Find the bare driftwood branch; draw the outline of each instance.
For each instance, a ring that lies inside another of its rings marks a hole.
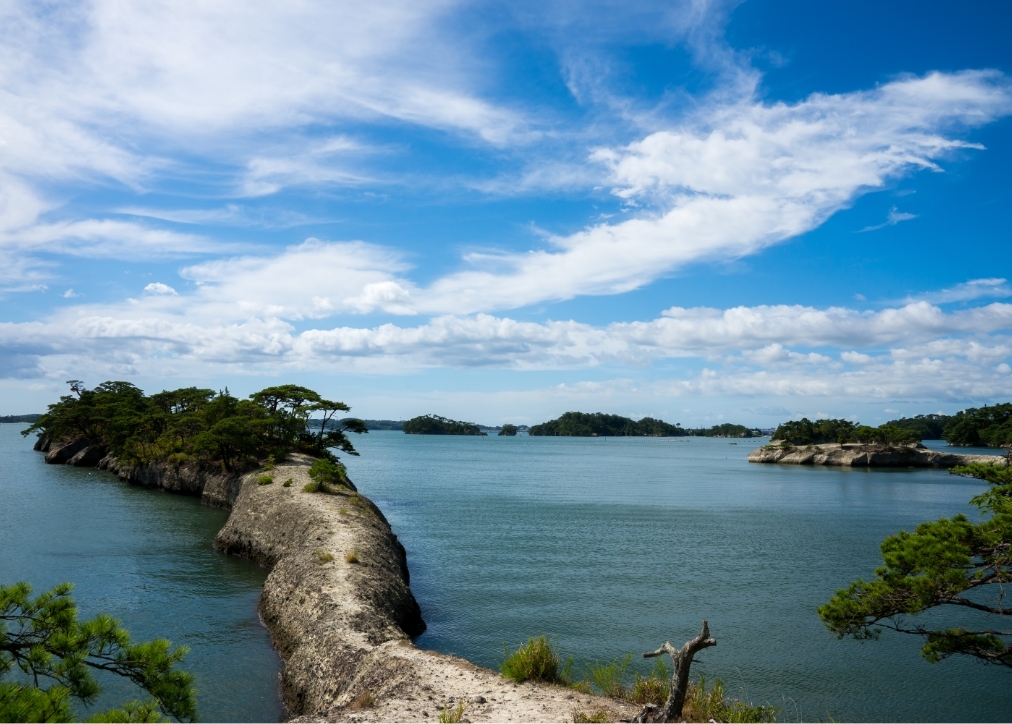
[[[688,686],[690,669],[694,655],[703,649],[716,645],[716,640],[710,637],[707,621],[704,619],[701,634],[677,649],[667,640],[657,651],[644,653],[643,658],[649,658],[667,654],[672,658],[673,670],[670,691],[667,701],[661,710],[655,714],[656,706],[648,705],[631,721],[638,722],[664,722],[677,721],[681,717]]]

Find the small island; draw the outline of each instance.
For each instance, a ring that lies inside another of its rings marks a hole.
[[[873,427],[841,419],[811,421],[806,418],[781,424],[773,434],[770,444],[754,450],[748,457],[748,462],[849,467],[917,467],[944,468],[980,463],[994,463],[994,455],[971,455],[929,450],[921,443],[923,430],[931,434],[931,427],[938,424],[937,416],[918,416],[911,419],[905,418]],[[996,408],[1009,407],[1007,415],[994,414],[995,408],[985,408],[986,413],[971,408],[948,419],[940,436],[952,445],[981,445],[981,441],[995,441],[995,446],[1012,441],[1012,405],[1000,405]]]
[[[663,421],[648,417],[635,421],[630,418],[602,413],[567,412],[559,418],[531,427],[529,432],[530,436],[570,436],[593,437],[644,436],[663,437],[688,435],[691,433],[678,425],[672,425]]]
[[[458,421],[435,415],[430,414],[413,418],[403,423],[402,428],[404,433],[409,434],[434,435],[457,435],[480,436],[486,435],[476,423]]]

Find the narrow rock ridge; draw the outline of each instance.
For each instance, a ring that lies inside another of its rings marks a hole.
[[[213,474],[187,466],[160,464],[125,467],[109,456],[76,456],[92,447],[86,440],[57,445],[41,439],[35,448],[47,453],[47,462],[94,466],[111,471],[127,482],[200,497],[205,504],[230,509],[232,513],[213,544],[218,550],[255,561],[269,570],[258,608],[284,661],[281,677],[281,697],[297,721],[436,721],[444,710],[454,713],[459,705],[465,706],[463,718],[470,721],[571,722],[578,710],[590,715],[603,713],[609,722],[633,717],[639,708],[627,703],[551,685],[511,682],[462,658],[419,649],[410,640],[426,628],[411,590],[405,552],[379,508],[352,488],[331,494],[305,492],[311,458],[299,454],[268,472],[262,470],[241,476]],[[273,477],[270,484],[258,483],[264,474]]]
[[[808,465],[821,465],[847,467],[913,467],[944,468],[973,463],[998,463],[1002,458],[991,455],[969,455],[930,450],[917,443],[902,445],[824,443],[815,445],[782,447],[775,442],[755,450],[748,455],[748,462]]]

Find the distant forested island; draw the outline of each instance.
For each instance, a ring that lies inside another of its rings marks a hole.
[[[392,430],[401,431],[405,422],[404,420],[375,420],[363,419],[361,421],[367,430]],[[332,421],[333,426],[338,426],[357,418],[343,418],[342,420]]]
[[[476,423],[470,422],[457,421],[436,415],[430,414],[416,417],[404,422],[402,426],[403,431],[407,434],[438,435],[468,435],[479,436],[485,434]]]
[[[33,423],[39,420],[42,416],[42,414],[27,414],[25,415],[0,415],[0,423]]]
[[[679,423],[673,424],[650,417],[645,417],[637,421],[627,417],[599,413],[567,412],[558,418],[530,428],[529,435],[534,436],[597,436],[601,437],[638,436],[667,437],[697,436],[718,437],[750,437],[762,435],[758,430],[740,425],[728,423],[707,428],[683,428]]]
[[[927,439],[941,439],[953,446],[982,447],[1000,447],[1012,444],[1012,402],[977,408],[969,408],[950,416],[935,414],[923,415],[891,421],[877,427],[873,427],[841,419],[831,419],[812,421],[806,418],[781,424],[772,435],[773,439],[797,445],[827,443],[888,443],[907,444]]]

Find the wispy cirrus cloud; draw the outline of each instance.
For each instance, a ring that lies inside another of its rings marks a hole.
[[[890,210],[887,216],[887,220],[881,224],[861,228],[858,233],[862,233],[874,231],[891,226],[895,226],[899,223],[917,218],[917,215],[906,212],[900,212],[895,205]]]
[[[967,281],[946,289],[907,297],[905,301],[910,302],[922,300],[934,304],[939,304],[970,301],[983,298],[1003,298],[1012,296],[1012,289],[1005,278],[982,278]]]

